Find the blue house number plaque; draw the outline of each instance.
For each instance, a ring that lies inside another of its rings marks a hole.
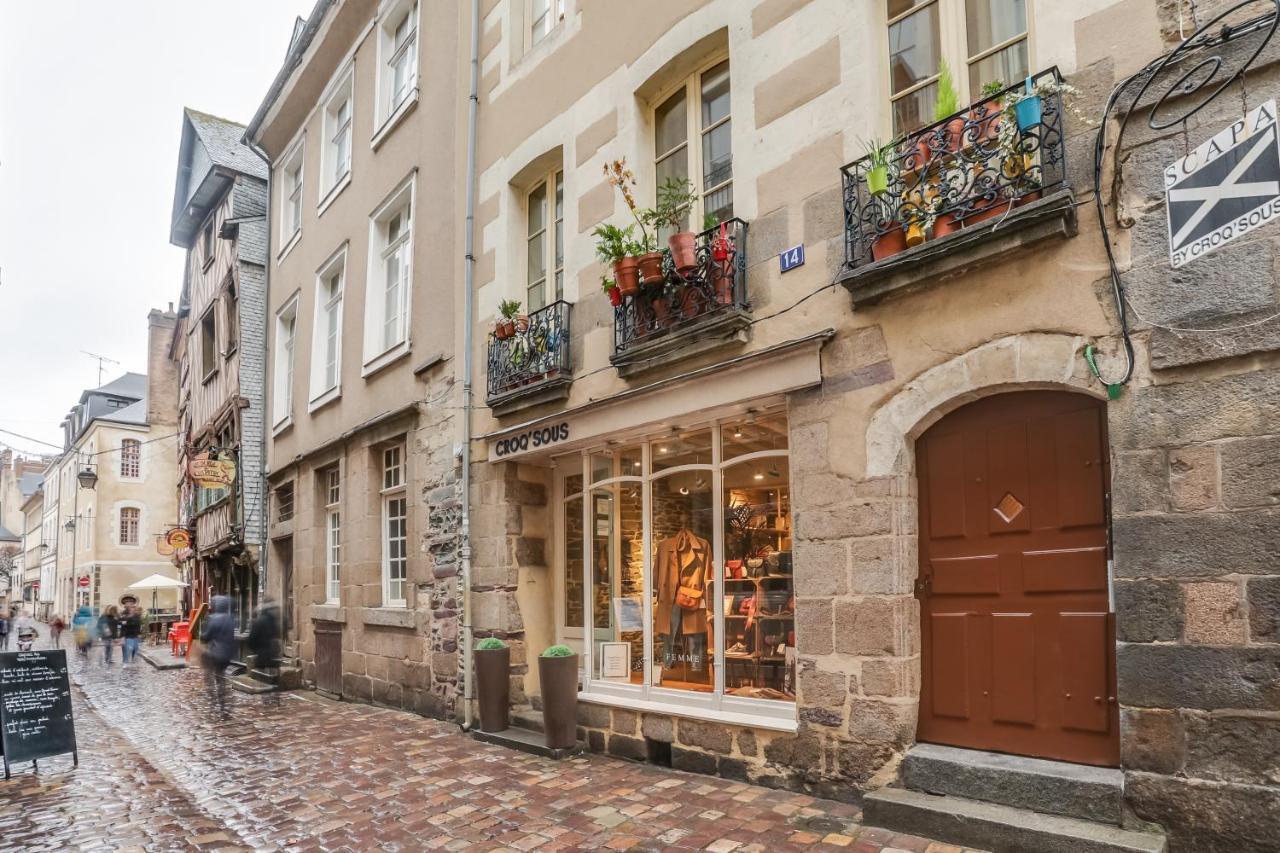
[[[783,274],[797,267],[804,265],[805,259],[804,246],[801,244],[794,247],[787,249],[780,253],[779,257],[780,265],[780,270]]]

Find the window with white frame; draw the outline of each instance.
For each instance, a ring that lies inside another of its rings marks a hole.
[[[529,24],[528,31],[530,45],[536,44],[544,38],[565,18],[565,0],[527,0],[527,10]]]
[[[1010,85],[1027,77],[1030,67],[1027,0],[886,0],[889,47],[890,97],[894,134],[912,132],[934,122],[939,73],[944,60],[951,70],[962,103],[968,103],[978,97],[984,84],[997,81]]]
[[[390,5],[383,17],[380,26],[379,48],[381,60],[379,64],[379,108],[377,112],[380,124],[392,116],[415,94],[417,83],[418,49],[418,4],[409,0],[401,0]]]
[[[141,443],[139,439],[126,438],[121,441],[120,456],[120,477],[125,478],[136,479],[140,477],[141,463]]]
[[[303,145],[300,141],[286,157],[282,170],[281,223],[281,243],[286,246],[300,230],[302,222],[303,162]]]
[[[382,550],[383,606],[407,607],[406,591],[407,583],[407,495],[404,466],[404,445],[396,445],[383,449],[382,454],[383,475],[381,492],[382,506]]]
[[[342,316],[346,253],[344,249],[319,272],[316,296],[316,326],[313,338],[313,351],[311,361],[310,398],[313,402],[339,389],[341,374],[341,350]]]
[[[526,234],[528,278],[527,283],[527,305],[530,312],[538,310],[549,303],[563,298],[564,254],[564,215],[563,172],[557,170],[542,181],[529,193],[527,200],[527,230]]]
[[[135,546],[139,544],[140,509],[132,507],[122,507],[119,513],[119,541],[121,545]]]
[[[279,425],[287,420],[292,412],[293,381],[294,371],[294,350],[296,337],[297,315],[297,301],[296,297],[277,313],[276,321],[274,374],[272,408],[273,425]]]
[[[732,128],[730,108],[730,68],[728,60],[722,60],[688,77],[677,89],[659,103],[654,113],[655,147],[655,190],[671,179],[690,181],[697,195],[697,202],[691,212],[694,220],[684,225],[696,231],[701,230],[705,217],[711,215],[722,221],[733,217]]]
[[[199,328],[202,376],[206,380],[218,370],[219,364],[217,356],[217,331],[216,314],[212,305],[200,320]]]
[[[340,600],[340,567],[341,563],[340,544],[341,516],[340,505],[341,499],[340,468],[335,465],[324,472],[323,485],[324,495],[325,531],[326,601],[331,604],[338,604]]]
[[[410,179],[374,215],[371,221],[371,272],[365,314],[365,365],[369,366],[382,356],[401,348],[408,341],[408,316],[411,294],[413,185]]]
[[[349,174],[351,167],[353,99],[353,73],[349,70],[327,103],[325,110],[324,182],[321,189],[322,195],[326,194]]]

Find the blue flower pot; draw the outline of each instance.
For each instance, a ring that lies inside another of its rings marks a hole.
[[[1042,98],[1038,95],[1033,95],[1018,101],[1015,105],[1016,118],[1019,130],[1025,132],[1040,124],[1042,120]]]

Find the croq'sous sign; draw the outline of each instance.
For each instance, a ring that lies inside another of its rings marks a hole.
[[[493,441],[491,445],[493,456],[498,459],[549,447],[567,441],[570,436],[570,428],[567,422],[558,424],[531,428],[504,438]]]

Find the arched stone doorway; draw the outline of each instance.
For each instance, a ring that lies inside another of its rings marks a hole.
[[[1105,766],[1118,765],[1118,708],[1115,689],[1114,626],[1108,595],[1107,491],[1109,484],[1105,405],[1091,396],[1059,390],[1020,390],[994,394],[963,405],[929,427],[915,443],[919,512],[917,597],[921,607],[921,696],[917,740]]]

